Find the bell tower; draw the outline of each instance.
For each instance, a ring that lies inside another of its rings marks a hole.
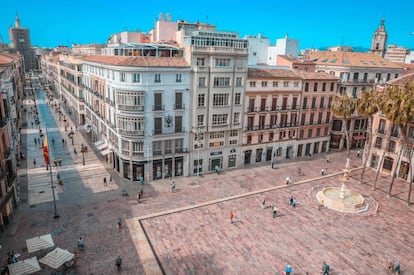
[[[385,21],[384,18],[382,18],[379,26],[373,35],[372,42],[370,50],[370,52],[374,53],[379,56],[384,57],[386,50],[386,44],[388,35],[385,29],[385,24],[384,26]]]

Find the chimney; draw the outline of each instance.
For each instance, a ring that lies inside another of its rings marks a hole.
[[[159,17],[159,21],[164,21],[164,14],[162,13],[160,13]]]

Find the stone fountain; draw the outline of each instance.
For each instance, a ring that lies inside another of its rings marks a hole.
[[[354,213],[362,212],[368,210],[368,205],[365,201],[364,197],[358,192],[347,188],[346,184],[349,180],[349,174],[351,166],[349,157],[346,161],[345,169],[343,169],[343,175],[341,179],[342,184],[341,187],[328,187],[324,188],[316,194],[316,198],[319,204],[330,209],[341,212]]]

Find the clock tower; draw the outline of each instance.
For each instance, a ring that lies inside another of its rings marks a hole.
[[[380,25],[374,33],[373,35],[372,42],[370,50],[370,52],[374,53],[379,56],[384,57],[386,49],[386,44],[388,35],[387,34],[384,23],[386,21],[383,19],[381,19]]]

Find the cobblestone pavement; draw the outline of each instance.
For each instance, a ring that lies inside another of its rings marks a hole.
[[[327,209],[318,210],[312,195],[314,189],[329,185],[340,186],[339,174],[345,165],[346,152],[330,154],[331,163],[326,162],[325,156],[313,156],[312,160],[301,159],[277,164],[274,170],[269,165],[226,171],[220,175],[208,174],[201,177],[198,185],[195,177],[179,177],[174,179],[178,189],[173,193],[169,191],[170,180],[155,181],[144,185],[130,182],[120,178],[106,167],[105,161],[91,150],[87,158],[101,173],[96,170],[89,171],[87,166],[75,164],[80,161],[71,153],[71,145],[67,144],[67,151],[75,161],[63,167],[73,180],[65,183],[63,193],[60,189],[57,207],[60,218],[54,219],[53,202],[39,203],[38,198],[31,199],[28,186],[39,172],[44,173],[46,169],[33,169],[30,158],[22,164],[19,174],[22,201],[11,223],[0,236],[1,252],[3,264],[10,249],[22,254],[23,259],[29,256],[25,249],[25,239],[51,232],[57,246],[76,252],[76,240],[82,236],[85,241],[85,250],[78,253],[79,257],[74,268],[62,270],[68,274],[112,274],[116,272],[115,259],[120,254],[123,258],[121,274],[143,274],[146,258],[134,244],[137,227],[126,226],[139,219],[163,271],[167,274],[278,274],[286,264],[292,264],[295,274],[320,274],[322,261],[327,261],[333,269],[333,274],[387,274],[386,263],[392,259],[401,262],[404,274],[414,274],[414,237],[411,233],[414,223],[413,208],[405,203],[408,192],[408,184],[396,179],[393,197],[387,198],[386,194],[390,177],[381,174],[376,192],[370,190],[376,174],[368,168],[364,184],[359,184],[360,169],[353,170],[348,187],[362,192],[370,202],[377,202],[379,207],[363,215],[340,214]],[[260,202],[265,198],[268,204],[273,203],[280,209],[280,216],[273,220],[270,209],[260,209]],[[111,188],[103,186],[102,175],[113,175],[114,182]],[[353,168],[359,167],[361,163],[353,151],[351,156]],[[134,196],[142,188],[144,192],[144,199],[138,204]],[[287,203],[292,194],[299,203],[295,209]],[[286,176],[292,176],[294,184],[288,187],[284,182]],[[234,211],[236,215],[234,225],[229,222],[229,211]],[[66,134],[56,119],[58,126],[55,136]],[[27,147],[30,155],[33,138],[27,137]],[[325,168],[329,176],[320,178],[320,168]],[[120,217],[123,222],[123,230],[117,230],[117,222]],[[301,166],[304,176],[297,176],[296,168]],[[50,274],[51,269],[44,267],[43,274]],[[33,254],[42,257],[44,251]],[[22,135],[35,134],[29,131]],[[306,183],[300,182],[315,179]]]

